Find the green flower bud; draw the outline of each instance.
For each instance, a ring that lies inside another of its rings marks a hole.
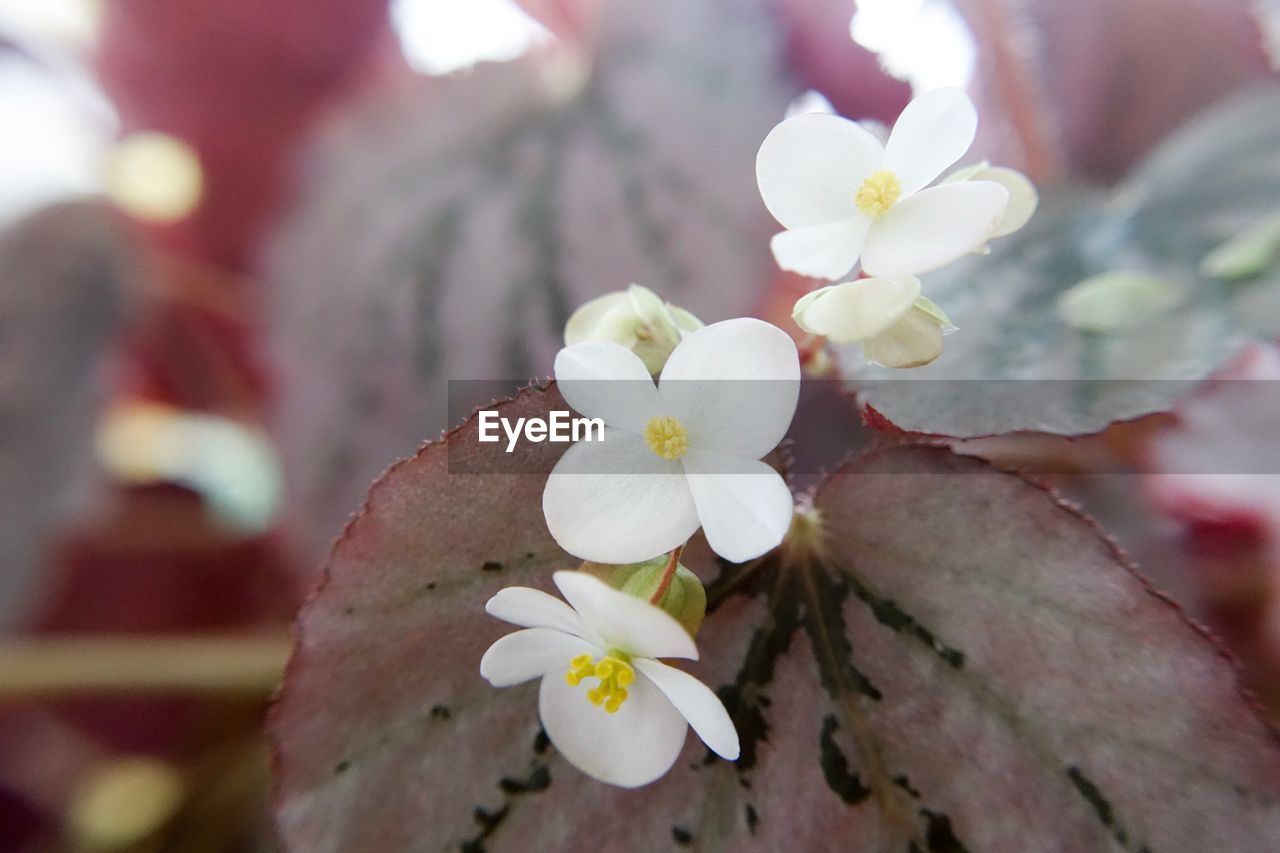
[[[666,554],[644,562],[625,565],[613,565],[585,562],[579,569],[596,577],[618,590],[646,601],[651,601],[661,584],[669,559]],[[705,589],[697,576],[679,563],[673,578],[664,596],[656,605],[673,617],[687,630],[691,637],[695,636],[705,615],[706,605]]]
[[[1185,297],[1176,283],[1160,276],[1140,272],[1124,271],[1112,271],[1088,278],[1061,293],[1057,301],[1057,310],[1060,317],[1068,326],[1079,331],[1094,333],[1112,333],[1139,326],[1176,307]]]
[[[659,374],[668,357],[684,336],[702,327],[702,322],[690,312],[663,301],[653,291],[633,283],[624,291],[609,293],[588,301],[571,315],[565,328],[565,342],[567,346],[587,341],[604,340],[615,342],[631,350],[640,357],[651,374]]]
[[[1204,257],[1200,266],[1201,273],[1207,277],[1228,281],[1242,280],[1258,276],[1275,263],[1280,253],[1280,212],[1266,217],[1222,243]]]

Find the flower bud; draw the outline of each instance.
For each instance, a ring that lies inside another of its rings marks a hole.
[[[922,366],[934,361],[942,351],[942,338],[956,329],[939,307],[920,294],[920,280],[910,277],[895,278],[869,278],[826,287],[808,294],[796,303],[792,318],[806,331],[825,336],[836,343],[861,343],[868,362],[891,368],[905,368]]]
[[[1175,283],[1163,277],[1140,272],[1112,271],[1087,278],[1060,294],[1057,301],[1057,310],[1060,317],[1067,325],[1079,331],[1098,333],[1113,332],[1141,325],[1176,306],[1183,299],[1183,293]]]
[[[609,293],[591,300],[579,307],[569,319],[564,332],[566,346],[589,341],[607,340],[615,342],[633,351],[643,362],[651,374],[658,374],[672,351],[685,335],[702,327],[703,323],[691,313],[661,300],[652,290],[632,283],[626,290]]]
[[[943,350],[943,336],[956,329],[946,316],[935,304],[923,297],[919,297],[916,304],[896,323],[887,330],[862,344],[864,355],[869,362],[890,368],[900,369],[924,366],[936,359]]]
[[[649,602],[662,582],[669,559],[666,554],[647,561],[625,565],[612,565],[588,562],[583,563],[580,570],[594,576],[620,591]],[[700,579],[681,564],[678,565],[667,592],[656,604],[680,623],[691,637],[695,636],[705,615],[706,605],[706,594]]]
[[[1202,259],[1200,270],[1204,276],[1226,281],[1242,280],[1258,276],[1275,263],[1280,255],[1280,211],[1262,219],[1217,246]]]
[[[793,310],[793,319],[805,331],[825,337],[835,343],[861,343],[885,331],[910,311],[920,293],[921,282],[913,277],[894,278],[867,278],[824,287],[805,295],[796,304]]]

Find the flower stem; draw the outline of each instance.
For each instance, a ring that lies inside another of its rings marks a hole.
[[[823,348],[825,348],[827,341],[825,337],[808,333],[798,344],[797,348],[801,364],[805,365],[812,361]]]
[[[650,599],[650,604],[659,605],[666,595],[669,589],[676,572],[684,545],[679,545],[670,552],[669,559],[660,583]]]

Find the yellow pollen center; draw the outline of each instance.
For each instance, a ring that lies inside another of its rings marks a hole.
[[[888,170],[879,170],[869,175],[863,182],[856,195],[855,201],[860,211],[873,218],[880,218],[897,202],[901,194],[901,185],[895,174]]]
[[[626,687],[634,682],[635,675],[632,667],[621,652],[612,651],[595,661],[587,653],[571,659],[565,681],[571,686],[578,686],[584,678],[598,678],[598,686],[587,691],[587,699],[594,705],[611,714],[616,713],[629,696]]]
[[[644,436],[649,447],[656,455],[668,460],[674,460],[683,456],[688,448],[688,433],[678,419],[667,416],[655,416],[648,421],[644,431]]]

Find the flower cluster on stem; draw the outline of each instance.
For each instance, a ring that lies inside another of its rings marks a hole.
[[[634,283],[588,302],[571,315],[553,368],[559,391],[574,411],[605,424],[600,441],[579,441],[567,449],[546,481],[541,504],[548,529],[563,551],[583,561],[579,571],[557,571],[552,579],[565,600],[526,586],[501,589],[486,604],[487,613],[521,628],[491,644],[480,662],[480,675],[499,688],[539,679],[539,713],[549,739],[569,762],[596,779],[626,788],[649,784],[674,766],[690,727],[713,753],[731,761],[739,755],[738,733],[722,702],[702,681],[660,659],[698,660],[694,636],[706,611],[706,594],[697,577],[679,562],[685,545],[700,529],[711,549],[728,563],[754,560],[782,545],[789,532],[805,538],[822,535],[811,514],[798,516],[788,484],[765,459],[786,435],[797,408],[801,358],[790,335],[762,320],[741,317],[708,324]],[[806,332],[805,361],[812,369],[827,342],[861,345],[868,361],[895,368],[922,367],[942,354],[944,335],[956,330],[940,307],[924,296],[920,276],[967,255],[986,253],[989,241],[1022,228],[1036,208],[1036,189],[1018,172],[981,163],[942,175],[971,147],[978,123],[973,104],[959,89],[923,93],[906,107],[883,144],[869,129],[836,115],[800,114],[782,121],[762,142],[755,169],[764,203],[784,228],[770,243],[781,268],[833,283],[809,292],[794,305],[793,320]]]

